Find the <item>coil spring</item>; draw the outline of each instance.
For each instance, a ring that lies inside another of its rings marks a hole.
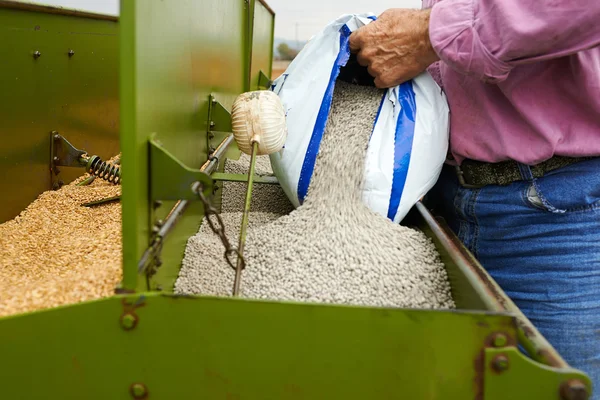
[[[86,167],[87,172],[113,184],[119,184],[121,181],[121,172],[120,167],[116,165],[110,164],[104,161],[98,156],[94,155],[89,160]]]

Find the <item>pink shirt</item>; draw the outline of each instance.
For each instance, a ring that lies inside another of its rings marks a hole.
[[[548,159],[554,155],[573,156],[589,156],[600,155],[600,46],[600,0],[422,0],[425,8],[433,7],[430,22],[430,36],[433,47],[442,61],[429,68],[447,95],[451,112],[451,152],[459,164],[465,158],[489,162],[497,162],[509,159],[532,165]]]

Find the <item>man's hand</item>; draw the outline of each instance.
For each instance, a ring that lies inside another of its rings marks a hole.
[[[391,9],[386,11],[376,20],[352,33],[350,37],[350,49],[357,54],[357,59],[360,64],[367,67],[369,72],[375,79],[376,86],[380,88],[389,88],[400,84],[415,77],[424,71],[430,65],[439,59],[432,47],[429,37],[429,22],[430,10]]]

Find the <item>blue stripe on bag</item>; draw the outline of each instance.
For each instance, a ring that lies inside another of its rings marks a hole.
[[[317,155],[326,125],[332,101],[335,82],[339,74],[341,66],[345,66],[350,56],[350,49],[348,43],[351,31],[345,24],[340,30],[340,50],[331,73],[329,83],[324,96],[317,118],[304,160],[300,174],[297,191],[298,199],[301,205],[307,194],[311,178],[313,173]]]
[[[394,152],[394,167],[392,187],[388,212],[388,218],[393,220],[396,216],[406,181],[410,160],[415,128],[416,104],[415,95],[412,82],[411,80],[400,85],[398,89],[398,98],[400,109],[396,126]]]

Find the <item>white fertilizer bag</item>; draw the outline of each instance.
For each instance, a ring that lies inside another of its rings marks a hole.
[[[449,113],[446,99],[440,88],[428,73],[423,73],[411,81],[385,91],[369,143],[365,163],[363,201],[371,210],[398,223],[404,218],[413,205],[431,189],[439,177],[448,149]],[[284,148],[279,152],[271,155],[271,161],[274,172],[287,196],[296,208],[302,203],[307,193],[331,105],[335,83],[338,78],[357,83],[364,81],[366,68],[354,68],[354,72],[349,72],[353,63],[348,43],[351,32],[373,21],[376,17],[367,14],[363,15],[345,15],[330,24],[310,41],[290,65],[284,74],[274,82],[272,89],[282,100],[286,114],[288,133]]]

